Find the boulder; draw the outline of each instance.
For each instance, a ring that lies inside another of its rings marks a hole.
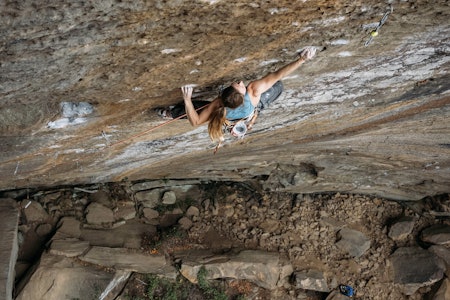
[[[90,246],[89,242],[85,241],[81,241],[77,239],[71,239],[57,240],[53,240],[50,247],[50,253],[54,255],[60,255],[68,257],[75,257],[81,255],[86,252],[89,248]]]
[[[136,212],[135,203],[130,201],[131,202],[122,202],[118,203],[117,207],[117,211],[115,213],[115,220],[130,220],[136,217]]]
[[[156,234],[156,227],[153,225],[140,223],[136,220],[130,220],[123,225],[117,228],[99,230],[95,229],[90,229],[82,228],[80,238],[83,240],[88,241],[91,245],[96,246],[119,247],[123,247],[137,249],[141,247],[142,235],[151,235]]]
[[[199,216],[200,213],[198,208],[194,206],[190,206],[187,210],[186,212],[186,216]]]
[[[49,215],[45,210],[40,203],[36,201],[25,200],[22,202],[23,212],[25,218],[28,223],[37,222],[44,222],[49,219]]]
[[[347,226],[345,222],[340,221],[334,218],[323,216],[320,220],[321,224],[325,225],[333,229],[334,230],[340,230],[345,227]]]
[[[450,280],[449,278],[445,278],[441,284],[441,285],[436,293],[433,295],[432,300],[446,300],[450,299]]]
[[[267,219],[263,221],[257,226],[260,228],[265,232],[272,233],[278,230],[280,225],[280,221],[279,220]]]
[[[365,235],[362,232],[347,228],[342,228],[338,233],[338,237],[339,241],[336,244],[337,247],[343,251],[346,252],[353,257],[358,258],[364,254],[370,247],[371,240]]]
[[[112,279],[113,275],[98,268],[84,264],[82,265],[71,259],[63,256],[55,256],[44,253],[36,270],[31,277],[26,285],[21,291],[16,299],[18,300],[41,299],[96,299]]]
[[[94,202],[100,204],[109,208],[113,208],[113,205],[112,200],[109,193],[107,191],[103,190],[98,190],[98,191],[89,195],[89,198],[91,202]]]
[[[284,279],[292,274],[293,270],[292,265],[287,261],[281,258],[278,253],[253,250],[245,250],[238,253],[230,253],[222,255],[215,255],[211,252],[207,250],[192,250],[174,254],[182,262],[180,271],[183,276],[193,283],[197,283],[197,275],[202,266],[206,268],[206,279],[230,278],[250,281],[257,285],[270,290],[275,289],[280,282],[284,282]]]
[[[162,203],[166,205],[171,205],[176,203],[177,198],[175,192],[171,191],[166,191],[163,195],[162,199]]]
[[[160,204],[161,194],[162,193],[161,189],[154,189],[152,190],[148,190],[140,191],[135,194],[135,199],[145,208],[154,208]]]
[[[82,261],[102,266],[113,268],[117,270],[123,270],[136,272],[146,274],[157,274],[172,277],[176,274],[175,268],[166,263],[165,255],[151,255],[123,248],[93,247],[83,256],[78,258]]]
[[[304,271],[294,272],[295,283],[297,288],[308,290],[312,290],[322,292],[329,292],[329,288],[326,279],[322,271],[317,270],[308,270]]]
[[[142,211],[145,218],[149,220],[156,219],[159,217],[159,212],[157,210],[150,208],[144,208]]]
[[[186,192],[191,189],[197,185],[201,183],[201,181],[197,180],[191,180],[187,179],[189,180],[162,180],[146,181],[138,183],[133,184],[131,188],[131,190],[136,192],[140,191],[153,189],[162,187],[171,186],[169,187],[177,186],[181,191]]]
[[[404,295],[412,295],[421,287],[432,285],[442,279],[445,268],[445,264],[441,259],[431,252],[418,247],[403,247],[396,250],[389,258],[389,265],[391,269],[393,277],[393,282],[402,286]]]
[[[444,246],[440,245],[434,245],[430,247],[427,250],[439,257],[444,261],[446,268],[445,272],[448,278],[449,276],[450,278],[450,249]]]
[[[126,271],[120,270],[115,273],[114,277],[102,293],[98,299],[101,300],[113,300],[117,299],[117,298],[122,291],[132,273],[131,271]]]
[[[415,218],[409,216],[405,216],[396,221],[395,223],[391,225],[388,235],[392,240],[397,241],[404,240],[412,231],[414,227],[415,223]]]
[[[0,234],[1,238],[0,249],[0,299],[11,300],[14,286],[14,274],[15,266],[18,255],[18,233],[19,211],[16,201],[12,199],[4,199],[0,198]]]
[[[43,195],[41,199],[40,198],[41,203],[44,203],[44,205],[50,202],[54,203],[60,196],[61,198],[62,193],[61,191],[57,191],[55,192],[51,192],[44,195]]]
[[[81,234],[81,222],[76,219],[72,217],[64,217],[59,221],[58,226],[57,234],[60,235],[76,238],[79,238]]]
[[[183,216],[182,215],[181,213],[177,213],[167,212],[160,218],[159,223],[159,225],[164,228],[170,227],[177,224],[179,219]]]
[[[47,223],[41,223],[43,224],[39,224],[35,229],[36,234],[40,237],[45,237],[51,233],[53,229],[53,227],[51,224]]]
[[[109,208],[101,204],[97,203],[92,203],[87,207],[86,211],[87,209],[86,219],[89,224],[93,224],[97,225],[106,224],[114,222],[114,215],[113,211]]]
[[[421,236],[422,241],[433,244],[440,245],[445,245],[450,244],[450,226],[445,224],[437,224],[439,225],[434,225],[427,228],[422,231]]]
[[[188,230],[192,227],[193,223],[190,219],[186,217],[182,217],[182,218],[178,220],[178,222],[182,229],[187,230]]]

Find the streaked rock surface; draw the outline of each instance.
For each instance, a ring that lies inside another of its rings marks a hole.
[[[450,172],[450,145],[449,44],[449,1],[394,2],[393,12],[369,47],[363,44],[388,8],[388,1],[283,1],[258,3],[254,1],[244,0],[237,4],[225,1],[195,2],[166,1],[100,2],[91,5],[83,2],[61,1],[50,5],[30,2],[7,2],[0,4],[2,30],[0,53],[2,73],[0,80],[0,190],[123,180],[159,179],[242,180],[269,177],[264,187],[281,191],[306,193],[334,191],[371,194],[391,199],[416,200],[426,196],[449,192]],[[286,89],[279,100],[261,114],[253,130],[245,139],[237,141],[228,137],[223,148],[214,156],[204,126],[194,129],[184,119],[156,128],[164,122],[155,115],[154,108],[177,103],[181,100],[180,85],[195,84],[194,96],[203,99],[213,99],[221,86],[239,78],[248,82],[293,60],[299,50],[310,44],[323,51],[283,81]]]

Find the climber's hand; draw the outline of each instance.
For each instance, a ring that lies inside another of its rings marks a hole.
[[[193,88],[190,86],[185,86],[181,87],[181,88],[183,96],[183,99],[186,101],[192,100],[191,99],[193,91]]]
[[[304,60],[308,60],[313,58],[316,54],[316,48],[312,46],[304,48],[300,54],[300,57]]]

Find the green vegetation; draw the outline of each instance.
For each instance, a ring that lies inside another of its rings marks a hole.
[[[153,300],[170,300],[187,299],[186,293],[186,289],[182,287],[182,282],[177,281],[173,282],[163,278],[159,278],[158,276],[150,275],[147,278],[148,282],[147,295],[148,299]]]
[[[202,266],[199,271],[197,275],[198,284],[200,288],[207,298],[207,299],[216,300],[227,300],[228,298],[226,294],[222,291],[210,283],[206,278],[207,274],[207,269],[203,266]]]
[[[194,299],[217,300],[227,300],[229,299],[242,300],[246,299],[240,295],[228,297],[224,291],[206,279],[207,271],[203,266],[199,272],[197,277],[198,281],[197,285],[193,284],[183,277],[179,277],[177,280],[173,280],[153,275],[138,275],[137,279],[130,285],[135,287],[140,286],[146,288],[140,289],[128,290],[124,295],[125,299],[130,300],[187,300]],[[143,280],[138,279],[139,277]]]

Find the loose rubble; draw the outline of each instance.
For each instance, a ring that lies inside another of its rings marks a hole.
[[[17,199],[22,215],[19,231],[19,253],[16,265],[16,299],[27,299],[45,289],[55,299],[68,296],[81,299],[88,294],[110,299],[129,296],[139,283],[135,274],[155,274],[173,280],[182,276],[196,285],[199,269],[206,268],[208,280],[221,280],[240,293],[248,299],[326,299],[346,299],[338,289],[340,283],[353,287],[356,299],[422,299],[425,295],[443,300],[449,292],[448,279],[450,260],[450,225],[447,219],[434,217],[426,211],[427,205],[437,201],[437,197],[420,202],[400,203],[363,195],[338,194],[296,194],[263,192],[246,183],[206,183],[149,181],[135,184],[128,183],[35,192],[30,199]],[[38,262],[29,254],[31,250],[42,254]],[[47,286],[50,278],[59,284]],[[242,291],[244,285],[251,287]]]

